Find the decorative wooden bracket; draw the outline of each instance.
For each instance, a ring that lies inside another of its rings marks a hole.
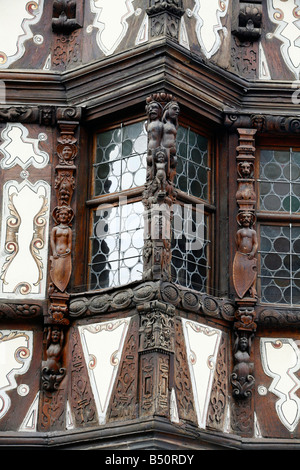
[[[82,5],[79,5],[79,2],[75,0],[54,0],[53,4],[52,25],[53,32],[68,34],[77,29],[82,28],[83,22],[83,12]]]
[[[260,37],[261,33],[262,19],[262,0],[254,0],[250,1],[240,0],[235,0],[233,3],[233,13],[232,17],[233,23],[232,33],[243,41],[252,40],[256,40]]]

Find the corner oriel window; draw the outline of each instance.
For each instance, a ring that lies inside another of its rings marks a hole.
[[[300,183],[300,150],[292,147],[273,150],[269,148],[260,150],[259,185],[260,252],[260,274],[259,272],[261,301],[266,303],[299,304],[300,300]]]
[[[94,157],[92,191],[93,196],[88,205],[91,209],[90,222],[89,271],[89,288],[95,290],[122,285],[142,279],[143,267],[142,255],[144,242],[143,238],[144,228],[142,195],[146,178],[147,133],[144,120],[127,124],[127,123],[101,131],[94,136]],[[212,214],[207,208],[211,206],[210,142],[208,138],[187,127],[179,126],[177,136],[177,144],[178,160],[176,170],[175,184],[179,194],[174,209],[171,276],[173,282],[204,292],[208,287],[210,267],[210,249]]]

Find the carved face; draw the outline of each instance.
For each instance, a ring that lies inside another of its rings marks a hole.
[[[169,110],[169,115],[171,119],[177,119],[177,118],[179,115],[180,110],[178,104],[175,102],[174,102],[170,105]]]
[[[62,155],[65,160],[68,160],[72,158],[73,154],[73,150],[71,146],[68,145],[64,146],[64,147],[62,151]]]
[[[240,219],[241,225],[244,227],[249,227],[251,225],[252,221],[252,214],[250,213],[246,212],[242,214],[241,213]]]
[[[161,115],[161,109],[158,103],[154,102],[148,105],[148,113],[150,120],[152,120],[159,119]]]
[[[55,328],[54,328],[51,333],[51,338],[53,343],[55,343],[59,342],[60,336],[61,334],[59,329]]]
[[[67,208],[61,208],[58,213],[57,215],[57,219],[59,223],[65,224],[69,222],[71,219],[71,213],[69,209]]]

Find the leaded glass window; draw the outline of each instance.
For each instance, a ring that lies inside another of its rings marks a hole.
[[[294,226],[290,224],[285,226],[265,225],[260,225],[260,241],[261,263],[261,280],[262,302],[296,304],[300,304],[300,226]]]
[[[171,271],[174,282],[189,288],[200,291],[206,291],[208,283],[209,265],[209,218],[204,212],[204,205],[199,204],[198,207],[186,204],[184,206],[177,204],[174,208],[173,230]]]
[[[94,165],[94,196],[118,192],[140,186],[144,184],[146,176],[146,160],[147,138],[144,121],[140,121],[135,123],[108,130],[97,135],[96,140],[96,157]]]
[[[133,281],[141,279],[143,270],[142,251],[144,241],[143,238],[143,205],[141,201],[128,204],[124,204],[108,207],[100,207],[93,212],[93,223],[91,239],[90,287],[93,289],[98,289],[123,285]]]
[[[300,222],[297,218],[300,214],[300,151],[292,148],[278,148],[276,149],[264,149],[260,150],[259,174],[258,182],[259,186],[259,209],[258,214],[260,222],[259,230],[260,234],[260,269],[259,276],[261,301],[267,303],[300,304]]]
[[[126,284],[141,279],[143,270],[142,256],[143,244],[143,206],[141,199],[146,177],[147,134],[144,120],[108,129],[95,135],[95,143],[92,192],[93,196],[90,226],[89,284],[91,289],[99,289]],[[177,223],[174,227],[173,251],[171,269],[173,282],[198,290],[206,290],[208,281],[210,239],[209,235],[210,215],[204,214],[202,205],[210,200],[209,139],[188,128],[180,126],[177,133],[178,159],[175,184],[180,194],[180,204],[175,204],[174,211],[177,215]],[[184,195],[194,197],[193,210],[184,211]],[[201,207],[201,220],[195,215],[199,213],[197,206],[198,200]],[[200,234],[196,241],[194,233]],[[123,198],[129,196],[125,203]],[[111,203],[112,196],[116,199]]]
[[[187,128],[181,126],[178,128],[177,137],[178,161],[176,169],[176,178],[175,183],[177,188],[186,193],[201,199],[205,201],[209,201],[209,180],[210,170],[208,156],[208,146],[209,142],[207,137],[200,135],[188,128]]]
[[[267,211],[276,211],[293,213],[299,211],[300,207],[300,151],[294,151],[292,148],[287,150],[261,150],[260,155],[260,175],[259,179],[260,197],[260,210]]]

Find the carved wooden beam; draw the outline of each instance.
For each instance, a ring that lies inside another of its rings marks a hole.
[[[224,116],[224,124],[230,132],[236,132],[238,128],[244,127],[256,129],[257,133],[265,133],[263,132],[274,134],[283,133],[296,134],[296,135],[300,133],[300,117],[297,115],[292,116],[284,115],[278,115],[274,114],[270,115],[262,114],[246,114],[235,112],[226,112]]]
[[[262,0],[255,0],[249,1],[241,0],[239,1],[235,0],[233,3],[233,22],[232,33],[244,41],[251,40],[256,40],[260,37],[261,33],[262,21]]]

